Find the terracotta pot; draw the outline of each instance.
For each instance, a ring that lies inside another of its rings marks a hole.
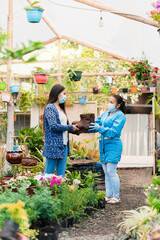
[[[141,90],[141,92],[144,92],[142,93],[147,92],[147,87],[142,87]]]
[[[117,94],[118,91],[117,88],[112,88],[112,94]]]
[[[137,88],[136,87],[134,88],[135,87],[131,88],[131,92],[133,93],[137,93]]]
[[[46,84],[48,80],[48,76],[46,75],[39,74],[35,74],[35,79],[37,84]]]
[[[6,160],[11,164],[21,164],[23,154],[22,151],[7,151],[6,156]]]
[[[36,166],[38,161],[36,158],[28,157],[24,157],[23,159],[22,157],[22,162],[21,162],[23,166]]]
[[[80,129],[75,133],[79,134],[84,132],[88,130],[90,125],[90,123],[94,123],[95,121],[95,114],[81,114],[80,116],[81,120],[79,121],[75,121],[71,124],[76,125],[78,125],[76,126]]]

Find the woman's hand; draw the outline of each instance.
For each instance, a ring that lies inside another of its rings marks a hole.
[[[79,129],[79,127],[78,129],[76,125],[72,125],[73,127],[73,132],[80,130]]]
[[[18,232],[17,234],[18,240],[29,240],[29,238]]]

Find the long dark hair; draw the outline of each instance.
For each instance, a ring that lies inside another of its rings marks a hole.
[[[126,108],[125,103],[123,99],[120,95],[113,95],[113,97],[117,100],[117,104],[120,104],[119,110],[121,110],[125,115],[126,113]]]
[[[51,103],[55,103],[58,99],[58,96],[65,88],[63,85],[57,84],[53,86],[50,92],[49,97],[47,104]],[[60,107],[64,112],[66,115],[65,107],[65,103],[61,104],[59,104]]]

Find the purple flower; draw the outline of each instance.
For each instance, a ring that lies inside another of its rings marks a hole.
[[[157,1],[155,6],[158,10],[160,7],[160,1]]]
[[[42,176],[39,180],[39,181],[43,181],[44,180]]]
[[[47,186],[47,184],[42,185],[45,186]]]

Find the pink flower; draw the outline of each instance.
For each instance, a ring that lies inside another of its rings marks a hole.
[[[153,84],[155,84],[155,81],[152,81]]]
[[[156,75],[151,76],[154,78],[156,78]]]
[[[134,68],[133,72],[137,72],[136,68],[135,70]]]
[[[44,180],[42,176],[39,180],[39,181],[43,181]]]
[[[131,69],[133,68],[129,68],[129,71],[133,70]]]
[[[144,73],[143,76],[148,76],[147,73]]]
[[[156,74],[158,71],[158,67],[155,67]]]
[[[149,67],[145,66],[146,69],[149,69],[147,68]]]
[[[42,185],[45,186],[47,186],[47,184]]]
[[[138,62],[140,64],[144,64],[142,62]]]
[[[136,73],[132,73],[131,76],[134,76],[135,74]]]
[[[135,65],[135,63],[131,63],[131,65]]]

